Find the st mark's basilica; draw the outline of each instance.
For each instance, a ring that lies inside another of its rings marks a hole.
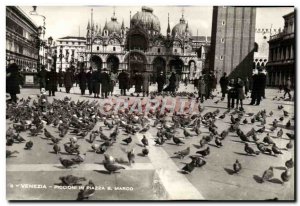
[[[166,31],[161,31],[160,21],[154,13],[153,9],[145,6],[143,6],[140,11],[131,16],[130,12],[130,24],[128,28],[124,24],[124,20],[120,24],[114,11],[110,21],[106,21],[102,30],[93,19],[93,13],[91,13],[91,19],[88,23],[87,27],[86,42],[86,49],[79,54],[82,60],[86,62],[88,67],[95,69],[107,68],[110,72],[116,72],[125,69],[131,74],[138,72],[149,72],[153,78],[161,71],[167,74],[175,72],[183,78],[193,79],[198,77],[205,66],[206,54],[210,44],[210,37],[200,36],[193,36],[187,20],[185,18],[183,13],[178,18],[178,22],[171,30],[169,20],[169,13],[168,16],[168,26]]]

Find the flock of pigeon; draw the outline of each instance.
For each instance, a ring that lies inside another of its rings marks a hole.
[[[155,145],[150,145],[146,135],[141,139],[141,153],[145,156],[149,155],[149,146],[163,146],[167,142],[172,142],[176,145],[183,145],[188,138],[199,138],[198,150],[193,155],[189,145],[184,150],[176,151],[174,155],[181,159],[188,157],[192,159],[180,170],[184,174],[191,174],[195,169],[206,165],[206,158],[211,152],[209,144],[214,144],[218,148],[222,148],[224,139],[231,133],[236,133],[239,140],[244,146],[244,154],[253,156],[262,155],[271,155],[275,156],[282,155],[282,151],[293,149],[293,144],[295,137],[294,133],[284,133],[282,127],[292,129],[291,120],[295,120],[280,104],[277,109],[283,114],[277,120],[271,111],[262,110],[257,113],[249,113],[237,110],[221,112],[217,109],[211,112],[205,111],[206,107],[198,106],[199,114],[168,114],[168,110],[161,112],[159,106],[155,111],[151,110],[146,114],[135,112],[130,115],[128,109],[119,110],[117,114],[112,112],[103,114],[97,101],[82,100],[77,102],[67,97],[63,99],[54,99],[48,103],[46,113],[37,100],[29,96],[27,99],[22,99],[17,103],[7,104],[6,113],[6,119],[11,123],[6,132],[6,158],[16,155],[20,152],[11,149],[15,143],[25,143],[24,150],[34,150],[34,138],[40,137],[53,144],[53,151],[56,155],[63,168],[72,168],[86,160],[86,153],[81,151],[82,138],[90,144],[90,148],[96,153],[104,156],[103,165],[108,174],[114,173],[126,168],[126,164],[131,165],[135,163],[136,149],[126,149],[127,145],[133,144],[133,135],[138,133],[145,134],[151,128],[156,128]],[[77,200],[86,200],[95,193],[95,185],[91,179],[78,194]],[[80,185],[82,181],[86,181],[86,177],[79,177],[72,175],[58,177],[62,184],[67,186]],[[285,161],[285,168],[280,177],[283,183],[289,181],[291,177],[291,170],[295,166],[292,158]],[[110,155],[107,151],[118,142],[124,145],[121,150],[126,153],[126,158],[117,158]],[[274,167],[270,166],[262,175],[260,179],[261,183],[268,181],[274,177]],[[226,116],[230,117],[230,125],[220,133],[215,120],[223,120]],[[238,175],[243,167],[237,158],[233,163],[233,172]],[[285,148],[281,148],[276,144],[276,139],[281,139],[286,135],[289,139]],[[242,125],[253,124],[253,128],[247,132],[242,131]],[[21,136],[20,132],[27,132],[30,139],[29,142]],[[72,158],[65,158],[60,155],[63,149]],[[272,125],[266,124],[266,118],[273,118]],[[51,132],[47,127],[53,127],[57,129],[57,133]],[[120,140],[121,131],[125,133],[127,137]],[[254,129],[254,123],[260,123],[259,129]],[[203,128],[207,128],[210,134],[203,134]],[[267,134],[263,139],[258,138],[258,134]],[[62,145],[61,141],[69,137],[69,141]],[[179,130],[183,130],[183,136],[177,135]],[[109,136],[104,133],[104,129],[110,131]],[[287,123],[283,125],[283,121],[288,119]],[[150,98],[156,98],[152,93]],[[95,143],[97,138],[101,143]],[[102,126],[97,126],[99,122]]]

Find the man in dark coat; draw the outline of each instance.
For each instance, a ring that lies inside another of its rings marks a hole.
[[[40,91],[42,88],[46,88],[46,81],[47,71],[46,71],[44,66],[42,66],[40,71],[39,71],[37,75],[39,79]]]
[[[142,74],[140,72],[136,72],[134,76],[135,92],[135,94],[136,92],[138,97],[139,95],[139,93],[143,92],[142,88],[144,79]]]
[[[87,78],[86,73],[83,68],[82,68],[80,72],[81,73],[78,73],[77,77],[79,84],[80,89],[81,91],[81,95],[84,95],[85,93],[86,88],[87,84]]]
[[[100,90],[101,74],[101,70],[99,69],[97,70],[95,70],[93,71],[91,79],[93,88],[94,98],[99,98]]]
[[[61,68],[60,70],[59,68],[58,77],[58,81],[59,87],[62,87],[64,82],[64,73]]]
[[[20,85],[22,85],[22,79],[19,72],[19,68],[17,64],[15,62],[8,67],[6,77],[6,92],[10,94],[11,98],[11,102],[12,101],[16,103],[17,102],[17,98],[16,94],[20,94]]]
[[[256,105],[260,105],[261,98],[265,96],[266,79],[266,75],[261,68],[260,70],[259,68],[258,74],[258,78],[257,76],[258,80],[257,79],[258,87],[258,92]]]
[[[227,74],[225,71],[222,77],[221,77],[219,82],[221,87],[222,98],[225,98],[225,94],[227,93],[228,82],[229,84]]]
[[[66,92],[69,93],[71,88],[72,88],[74,81],[74,77],[71,69],[69,68],[68,67],[67,71],[64,76],[64,85],[66,89]]]
[[[129,87],[129,77],[128,73],[125,72],[125,70],[121,70],[123,71],[119,74],[118,78],[119,84],[119,88],[121,91],[121,95],[127,96],[126,95],[126,89],[130,88]]]
[[[175,92],[176,86],[176,80],[177,82],[176,77],[176,75],[173,71],[169,79],[169,85],[162,91],[169,91],[173,93]]]
[[[55,91],[57,91],[57,81],[58,83],[57,72],[56,73],[55,68],[51,68],[51,71],[47,73],[46,86],[46,90],[50,91],[49,92],[49,95],[50,97],[52,93],[52,96],[55,96]]]
[[[165,83],[165,78],[162,71],[161,73],[160,71],[160,73],[157,77],[156,81],[158,86],[158,93],[161,93],[163,89],[163,87]]]
[[[89,95],[91,95],[93,91],[92,78],[92,71],[93,73],[91,66],[90,68],[86,75],[88,89],[89,91]]]
[[[102,73],[101,74],[101,93],[103,98],[107,98],[109,93],[111,89],[111,84],[110,86],[111,82],[110,77],[106,68],[104,68]]]

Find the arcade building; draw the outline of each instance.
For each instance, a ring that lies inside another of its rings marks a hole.
[[[125,27],[124,22],[119,23],[114,12],[109,22],[106,21],[103,28],[94,23],[92,16],[87,26],[86,43],[86,47],[85,51],[79,52],[79,56],[83,59],[87,67],[91,67],[97,69],[107,68],[109,71],[114,72],[125,70],[132,75],[136,72],[149,72],[154,79],[161,70],[166,76],[173,72],[179,75],[182,79],[187,78],[192,80],[198,77],[203,69],[208,49],[210,46],[210,37],[199,38],[198,36],[193,36],[187,21],[183,14],[176,25],[171,30],[169,22],[169,14],[168,17],[168,25],[166,35],[163,35],[161,30],[160,21],[154,13],[153,9],[145,6],[143,6],[141,10],[131,17],[130,13],[130,24],[129,28]]]

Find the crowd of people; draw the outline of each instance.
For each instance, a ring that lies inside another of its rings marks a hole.
[[[55,96],[55,92],[60,88],[65,87],[66,94],[70,92],[74,84],[79,85],[81,95],[85,95],[87,89],[89,95],[94,95],[94,98],[106,98],[114,93],[114,87],[118,84],[121,96],[126,96],[128,90],[134,86],[135,90],[134,92],[136,96],[148,96],[151,83],[157,83],[157,94],[168,93],[174,94],[178,90],[181,79],[179,75],[173,72],[168,76],[163,72],[159,72],[154,78],[150,73],[146,72],[133,71],[130,75],[125,69],[118,73],[109,71],[105,68],[101,69],[94,69],[90,68],[87,70],[82,67],[78,73],[74,67],[70,67],[64,72],[60,69],[58,73],[54,67],[49,72],[43,66],[37,75],[39,83],[40,89],[44,89],[49,92],[49,96]],[[223,101],[227,94],[228,109],[237,108],[243,110],[243,101],[247,96],[251,89],[251,100],[250,105],[260,105],[262,98],[265,98],[266,76],[262,69],[254,70],[250,81],[248,77],[240,78],[230,79],[225,72],[219,81]],[[198,93],[197,99],[203,102],[211,97],[213,92],[217,86],[217,79],[211,70],[211,72],[204,72],[199,78],[194,80],[194,87]],[[24,84],[24,79],[19,71],[17,64],[13,63],[7,68],[7,77],[6,90],[10,95],[12,101],[17,102],[17,96],[20,92],[20,85]],[[290,92],[292,88],[291,81],[289,77],[284,86],[284,99],[287,94],[291,100]],[[183,82],[187,85],[188,81]]]

